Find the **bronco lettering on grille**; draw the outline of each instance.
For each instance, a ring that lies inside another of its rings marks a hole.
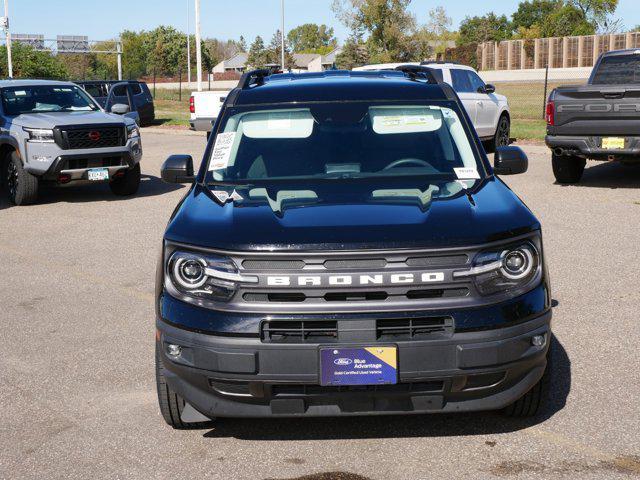
[[[390,285],[409,284],[418,284],[443,282],[445,278],[444,272],[425,272],[421,273],[407,273],[383,274],[341,275],[319,276],[310,275],[288,276],[267,276],[267,286],[286,286],[315,287],[328,286],[373,285],[392,284]]]

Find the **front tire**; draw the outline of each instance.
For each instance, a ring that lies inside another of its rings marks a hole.
[[[554,153],[552,156],[552,164],[553,172],[557,182],[563,184],[569,184],[578,183],[582,177],[586,165],[586,161],[584,158],[573,156],[559,156]]]
[[[112,180],[109,184],[111,190],[115,195],[122,196],[129,196],[135,194],[138,190],[141,179],[141,174],[140,165],[138,162],[133,169],[126,170],[124,176]]]
[[[552,367],[550,349],[547,358],[547,364],[542,378],[523,396],[515,402],[505,408],[502,412],[504,416],[515,418],[523,418],[532,417],[536,415],[543,409],[548,397],[550,378]]]
[[[173,391],[166,382],[165,369],[160,354],[158,344],[156,341],[155,353],[156,379],[158,400],[161,413],[166,423],[174,429],[194,429],[205,428],[210,426],[208,422],[186,423],[181,420],[181,414],[185,407],[185,403],[184,399]]]
[[[503,114],[499,119],[495,134],[493,139],[489,142],[490,149],[494,152],[500,147],[504,146],[508,146],[510,143],[510,120],[507,114]]]
[[[38,195],[38,186],[39,182],[38,178],[25,170],[22,162],[17,152],[13,151],[5,160],[4,165],[5,170],[4,175],[5,182],[10,202],[17,206],[33,204],[37,201]]]

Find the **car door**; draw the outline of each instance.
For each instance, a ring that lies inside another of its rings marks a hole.
[[[454,68],[450,69],[451,81],[451,85],[458,95],[479,135],[481,135],[478,126],[477,120],[479,96],[474,90],[466,70]]]
[[[475,71],[467,70],[470,82],[474,91],[478,94],[477,115],[477,129],[480,136],[494,136],[497,125],[499,109],[498,101],[494,93],[488,94],[485,91],[485,83]]]
[[[139,114],[133,101],[133,97],[129,83],[125,82],[120,82],[112,85],[109,91],[105,105],[105,111],[111,112],[112,107],[117,104],[123,104],[129,106],[129,111],[123,115],[133,119],[139,124]]]

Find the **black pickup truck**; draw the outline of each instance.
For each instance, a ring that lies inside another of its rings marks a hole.
[[[559,87],[551,92],[546,109],[547,130],[546,143],[552,150],[552,162],[555,178],[560,183],[577,183],[581,179],[587,160],[619,161],[626,164],[640,163],[640,50],[621,50],[604,53],[596,63],[587,85]]]

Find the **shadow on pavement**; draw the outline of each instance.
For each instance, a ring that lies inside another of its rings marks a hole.
[[[40,188],[36,205],[41,204],[50,204],[62,202],[73,203],[79,203],[97,201],[124,201],[135,198],[157,196],[165,194],[185,187],[185,185],[169,184],[162,181],[159,177],[143,174],[138,192],[131,196],[117,196],[113,194],[106,183],[92,185],[70,186],[58,188],[44,185]],[[6,190],[0,187],[0,210],[14,206],[8,200],[6,196]]]
[[[588,161],[582,178],[580,182],[570,186],[614,189],[621,188],[640,188],[640,164],[630,165],[624,165],[618,162],[598,162]]]
[[[221,418],[212,423],[213,429],[203,435],[208,438],[218,438],[231,437],[246,440],[281,441],[292,440],[360,439],[379,438],[428,437],[443,437],[465,435],[481,435],[505,433],[520,430],[544,422],[564,408],[571,388],[571,362],[562,344],[553,336],[551,348],[553,367],[551,376],[549,397],[543,411],[537,416],[529,419],[516,419],[504,417],[498,412],[393,416],[384,416],[290,419],[231,419]]]

